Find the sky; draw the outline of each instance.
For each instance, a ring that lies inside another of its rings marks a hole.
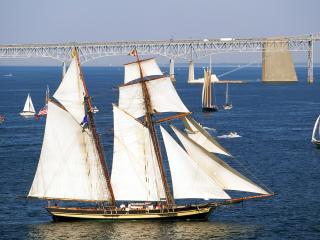
[[[234,37],[261,37],[302,35],[314,33],[320,33],[320,11],[320,0],[186,0],[136,0],[132,1],[116,0],[13,0],[0,0],[0,6],[1,11],[0,18],[0,44],[45,43],[116,41],[135,40],[163,40],[172,38],[177,39],[196,39]],[[214,62],[246,62],[260,58],[258,54],[224,54],[214,58]],[[0,65],[14,63],[18,64],[53,63],[43,59],[26,59],[20,60],[0,59]],[[121,62],[121,58],[109,59],[97,60],[97,64],[109,64]],[[296,62],[304,62],[306,58],[306,53],[293,54]],[[315,44],[315,61],[320,63],[319,44]]]

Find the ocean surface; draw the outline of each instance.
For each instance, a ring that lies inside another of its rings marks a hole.
[[[243,137],[233,139],[225,138],[217,140],[236,157],[232,160],[223,158],[229,163],[251,179],[277,193],[275,198],[249,201],[242,204],[219,208],[211,216],[207,222],[93,222],[53,223],[49,215],[44,208],[46,201],[24,199],[31,185],[39,157],[46,120],[23,119],[19,114],[29,92],[37,111],[44,105],[46,85],[49,85],[52,94],[61,81],[61,67],[0,67],[0,114],[4,114],[7,119],[0,127],[0,239],[222,239],[320,239],[320,149],[316,149],[310,142],[313,125],[320,112],[320,68],[314,68],[315,83],[311,86],[306,83],[306,68],[297,67],[299,83],[293,84],[263,84],[258,81],[261,75],[261,69],[257,67],[245,68],[223,77],[225,79],[248,80],[249,84],[231,84],[229,87],[233,109],[229,111],[222,110],[212,114],[202,114],[201,109],[201,85],[187,85],[187,67],[176,67],[176,88],[185,104],[193,113],[193,117],[204,126],[217,130],[209,132],[216,136],[225,135],[232,131]],[[117,102],[118,93],[117,86],[123,82],[123,67],[85,67],[83,71],[88,88],[94,104],[101,110],[95,115],[99,133],[102,137],[109,168],[111,167],[113,135],[112,130],[113,122],[111,104]],[[217,105],[224,104],[225,84],[220,84],[215,87]],[[218,66],[213,69],[217,75],[230,71],[234,68]],[[201,77],[202,68],[196,68],[196,77]],[[163,72],[168,72],[168,68],[163,68]]]

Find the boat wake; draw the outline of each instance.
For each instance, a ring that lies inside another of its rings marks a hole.
[[[243,136],[241,136],[236,132],[230,132],[229,134],[225,134],[225,135],[218,136],[218,138],[239,138]]]
[[[13,77],[13,74],[9,73],[11,74],[6,74],[2,76],[6,77]]]
[[[217,131],[215,128],[205,127],[202,128],[209,131]]]

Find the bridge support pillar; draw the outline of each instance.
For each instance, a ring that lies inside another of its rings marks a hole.
[[[284,38],[270,38],[268,42],[264,43],[264,48],[262,54],[262,81],[266,83],[269,82],[298,82],[294,64],[292,58],[291,53],[289,50],[288,40]]]
[[[189,62],[189,68],[188,79],[188,83],[190,83],[194,81],[194,64],[192,60]]]
[[[312,84],[314,82],[313,75],[313,44],[312,40],[308,42],[308,65],[307,63],[308,67],[308,74],[307,79],[309,84]]]
[[[169,72],[171,81],[174,81],[172,82],[176,81],[174,71],[174,59],[170,59],[170,74]]]
[[[65,75],[66,71],[66,65],[64,61],[62,64],[62,79]]]

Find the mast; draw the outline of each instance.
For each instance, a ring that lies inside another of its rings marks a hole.
[[[78,68],[80,72],[80,77],[83,84],[84,89],[85,93],[84,101],[85,105],[85,111],[88,117],[88,124],[93,136],[94,142],[99,156],[99,160],[103,170],[104,176],[105,177],[109,192],[111,196],[111,200],[110,202],[114,207],[115,205],[115,199],[110,179],[105,161],[105,158],[99,136],[98,136],[93,115],[91,98],[90,97],[87,90],[86,85],[84,81],[83,74],[80,65],[80,61],[78,52],[77,48],[74,48],[73,51],[74,56],[76,56],[77,64],[78,64]]]
[[[152,142],[156,155],[159,168],[163,185],[165,192],[167,205],[169,206],[173,206],[175,204],[172,195],[171,195],[169,187],[164,170],[162,156],[161,154],[159,142],[156,133],[152,117],[153,116],[152,112],[152,107],[148,90],[146,85],[141,66],[139,57],[136,49],[134,49],[134,54],[132,54],[136,56],[140,72],[141,82],[145,106],[146,109],[145,122],[151,136]]]
[[[47,105],[48,103],[48,102],[50,95],[49,97],[50,92],[49,94],[50,89],[49,91],[49,87],[47,84],[46,95],[45,101]]]

